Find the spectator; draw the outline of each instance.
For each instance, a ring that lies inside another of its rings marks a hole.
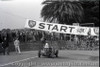
[[[0,43],[2,43],[2,39],[1,34],[0,32]]]
[[[19,55],[21,53],[19,45],[20,45],[20,42],[17,37],[14,42],[14,47],[15,45],[16,54],[18,51]]]
[[[2,46],[4,50],[4,56],[5,54],[6,52],[9,56],[9,45],[8,41],[6,37],[4,37],[2,44]]]

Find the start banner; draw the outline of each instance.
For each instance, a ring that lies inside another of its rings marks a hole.
[[[52,32],[61,33],[68,34],[81,35],[87,35],[85,36],[89,35],[94,36],[98,36],[99,34],[99,28],[95,28],[85,27],[76,26],[68,25],[53,23],[50,23],[37,21],[31,20],[28,19],[25,25],[25,28],[34,29],[38,30],[47,31],[51,33]]]

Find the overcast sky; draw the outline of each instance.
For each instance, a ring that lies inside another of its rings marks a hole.
[[[41,21],[41,18],[40,13],[43,6],[41,3],[44,1],[42,0],[11,0],[7,1],[9,0],[3,0],[5,1],[0,0],[0,30],[4,28],[16,29],[17,27],[17,29],[20,28],[24,28],[24,27],[26,20],[27,19],[31,19],[39,21]]]

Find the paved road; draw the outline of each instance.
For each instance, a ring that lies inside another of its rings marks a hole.
[[[22,54],[20,55],[13,53],[12,53],[8,56],[9,55],[2,56],[4,55],[0,55],[0,67],[99,67],[99,51],[75,51],[61,50],[59,53],[59,57],[57,58],[48,58],[44,57],[40,58],[37,57],[37,51],[22,52]]]

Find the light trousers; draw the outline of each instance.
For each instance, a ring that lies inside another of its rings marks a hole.
[[[16,53],[19,52],[17,53],[21,53],[20,48],[19,46],[15,46]]]

